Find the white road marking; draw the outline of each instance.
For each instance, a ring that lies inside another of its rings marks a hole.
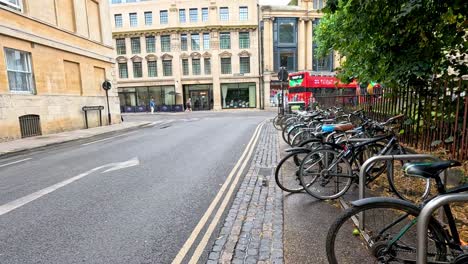
[[[5,204],[0,206],[0,216],[5,214],[29,203],[44,196],[65,186],[89,175],[92,173],[104,168],[111,168],[103,172],[103,173],[137,165],[139,164],[138,158],[134,158],[130,160],[122,162],[111,163],[100,166],[58,183],[38,191]]]
[[[242,162],[246,156],[252,146],[252,144],[259,135],[259,129],[262,125],[262,123],[257,126],[257,127],[252,136],[243,153],[228,176],[226,180],[211,203],[207,210],[198,223],[172,262],[172,264],[177,264],[182,263],[183,260],[201,231],[207,222],[210,216],[227,189],[235,173]]]
[[[81,146],[85,146],[101,142],[109,140],[115,138],[120,137],[131,134],[138,132],[136,131],[132,131],[134,132],[130,132],[114,136],[98,140],[82,144],[81,145]]]
[[[215,228],[219,222],[221,218],[224,211],[225,211],[229,201],[237,185],[237,184],[241,177],[245,168],[249,161],[261,133],[258,133],[252,146],[240,169],[239,169],[235,178],[231,185],[229,190],[223,200],[218,210],[207,229],[203,237],[196,248],[188,264],[196,264],[203,252]],[[263,126],[264,122],[260,128],[260,132]]]
[[[19,160],[4,164],[2,164],[1,163],[0,168],[3,167],[4,167],[15,164],[29,160],[33,159],[31,158],[27,158],[25,159]]]

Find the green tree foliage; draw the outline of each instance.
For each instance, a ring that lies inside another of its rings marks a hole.
[[[297,6],[298,4],[298,0],[289,0],[291,1],[287,4],[290,6]]]
[[[324,10],[325,15],[314,32],[318,49],[317,56],[323,56],[333,49],[346,58],[338,70],[339,76],[342,80],[357,78],[362,82],[375,81],[387,84],[388,86],[427,83],[434,75],[445,76],[450,73],[449,69],[453,70],[454,74],[460,76],[468,72],[466,61],[468,46],[468,3],[464,0],[394,0],[390,1],[374,0],[329,0]]]

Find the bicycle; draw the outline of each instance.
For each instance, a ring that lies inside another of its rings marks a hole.
[[[418,220],[418,216],[424,204],[418,206],[413,203],[395,198],[381,197],[372,197],[353,202],[351,207],[344,211],[331,226],[327,234],[326,249],[328,259],[330,264],[355,263],[393,263],[416,263],[416,224]],[[448,231],[443,224],[433,217],[430,219],[428,233],[429,242],[428,249],[428,263],[436,263],[440,264],[447,263],[455,264],[468,263],[468,254],[464,252],[453,214],[449,205],[444,205],[443,212],[448,224]],[[408,163],[404,165],[405,174],[409,176],[420,177],[430,180],[435,180],[438,193],[435,197],[444,194],[454,194],[468,191],[468,184],[448,190],[447,191],[439,174],[452,167],[461,166],[460,162],[454,161],[436,161],[438,162]]]

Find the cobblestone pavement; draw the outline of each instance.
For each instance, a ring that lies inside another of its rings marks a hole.
[[[283,208],[282,193],[275,183],[274,178],[274,169],[279,158],[278,133],[268,120],[264,125],[250,166],[235,198],[218,237],[209,255],[208,264],[221,263],[283,263]]]

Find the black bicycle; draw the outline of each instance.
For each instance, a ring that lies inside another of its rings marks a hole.
[[[343,212],[331,226],[328,232],[326,246],[327,256],[330,264],[357,263],[416,263],[416,248],[417,244],[416,233],[416,224],[422,207],[403,200],[385,197],[372,197],[353,202],[351,207]],[[449,205],[444,205],[443,211],[448,223],[448,229],[434,217],[430,219],[428,233],[428,263],[439,264],[447,263],[456,264],[468,263],[468,254],[464,252],[453,214]],[[430,162],[408,163],[403,166],[406,175],[435,180],[438,194],[454,194],[468,191],[468,184],[447,191],[439,175],[446,169],[462,165],[456,161],[440,161],[436,162]]]

